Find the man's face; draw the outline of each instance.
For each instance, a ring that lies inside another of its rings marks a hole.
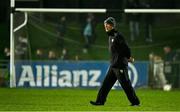
[[[104,22],[105,31],[107,32],[113,29],[113,26],[109,24],[105,23]]]
[[[164,47],[164,51],[166,55],[167,54],[171,52],[171,48],[169,47]]]

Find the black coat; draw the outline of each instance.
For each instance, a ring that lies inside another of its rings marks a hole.
[[[128,60],[131,56],[131,52],[129,47],[126,42],[124,38],[120,33],[113,29],[114,30],[112,30],[107,33],[109,37],[109,50],[111,54],[111,58],[110,63],[111,61],[111,67],[116,68],[124,68],[128,66]]]

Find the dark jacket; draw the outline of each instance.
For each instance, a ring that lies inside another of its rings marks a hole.
[[[127,44],[124,38],[120,33],[113,29],[114,30],[112,30],[107,33],[109,37],[109,50],[111,54],[111,58],[110,63],[111,61],[111,67],[116,68],[124,68],[128,66],[128,59],[130,58],[131,54],[130,49]]]

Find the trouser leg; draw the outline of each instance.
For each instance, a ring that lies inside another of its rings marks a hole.
[[[140,102],[137,96],[136,95],[136,94],[133,88],[128,75],[128,69],[126,68],[124,69],[112,69],[114,70],[118,80],[120,83],[128,98],[131,103],[132,104],[136,104],[137,106]]]
[[[98,93],[96,102],[104,103],[106,100],[106,98],[108,94],[115,82],[116,82],[117,78],[111,67],[110,67],[104,80]]]

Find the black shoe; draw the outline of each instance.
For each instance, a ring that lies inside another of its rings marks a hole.
[[[90,100],[90,104],[98,106],[104,105],[104,103],[97,102],[91,101]]]

